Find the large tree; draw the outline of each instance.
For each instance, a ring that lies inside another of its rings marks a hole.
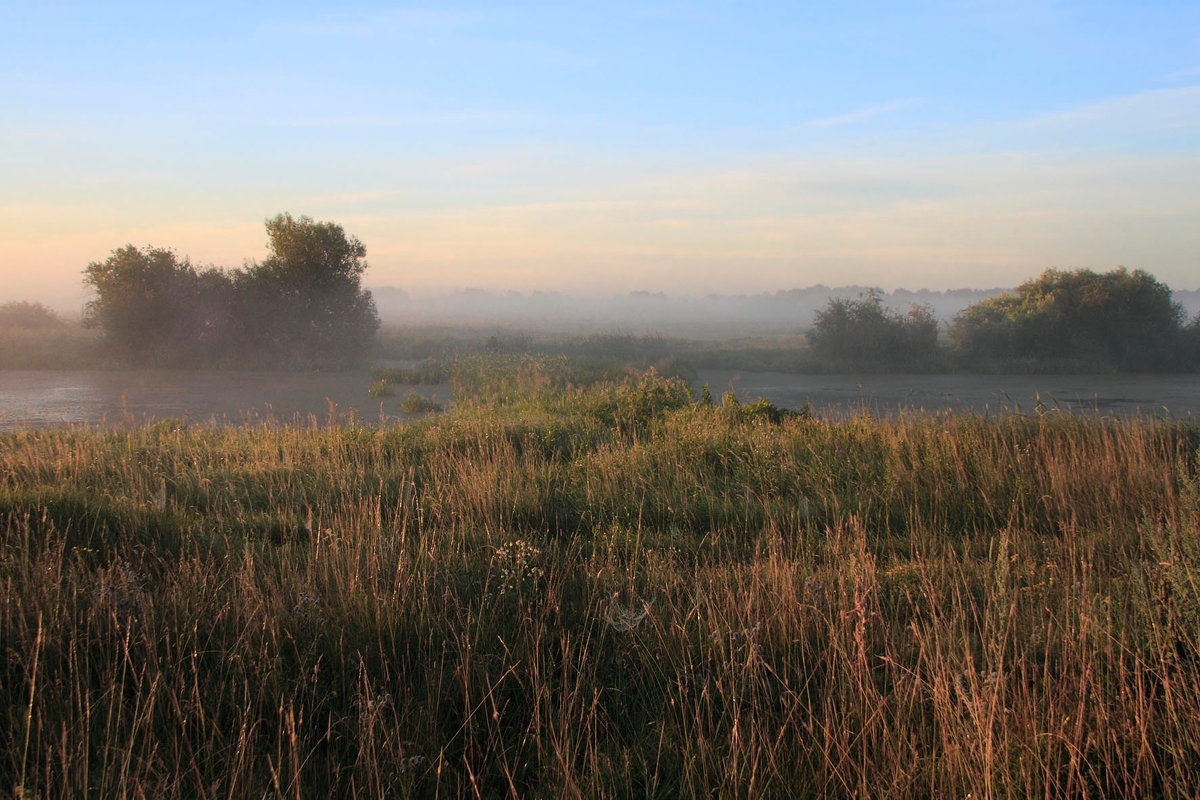
[[[282,213],[266,223],[270,254],[263,262],[241,274],[235,283],[241,288],[242,317],[251,339],[268,353],[307,362],[327,363],[361,358],[369,347],[379,324],[373,298],[359,283],[366,268],[366,247],[354,236],[347,236],[341,226],[331,222],[317,222],[306,216],[297,218]]]
[[[197,333],[200,326],[198,295],[200,289],[197,272],[187,259],[181,259],[171,250],[160,248],[139,249],[131,244],[112,252],[106,261],[90,263],[84,271],[85,281],[95,293],[86,310],[85,321],[101,328],[109,342],[118,355],[135,363],[175,363],[194,359],[198,356]]]
[[[1014,363],[1052,368],[1074,365],[1083,368],[1111,368],[1134,371],[1172,368],[1178,363],[1182,326],[1182,308],[1172,300],[1171,289],[1143,271],[1121,268],[1101,274],[1087,269],[1045,271],[1040,277],[1021,284],[1014,292],[1000,295],[970,306],[957,316],[951,335],[967,363],[1005,366]]]
[[[212,268],[200,271],[168,249],[127,246],[114,251],[105,261],[91,264],[84,270],[85,281],[96,293],[88,308],[88,319],[102,328],[118,355],[135,363],[300,366],[335,366],[356,361],[367,352],[379,323],[371,295],[359,285],[366,266],[364,245],[336,224],[282,214],[266,222],[270,255],[263,262],[230,272]]]

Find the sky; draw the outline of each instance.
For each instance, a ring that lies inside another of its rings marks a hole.
[[[1200,285],[1200,3],[1027,0],[928,0],[924,2],[513,2],[420,4],[275,2],[141,3],[4,0],[0,4],[0,302],[29,299],[68,309],[83,303],[82,269],[125,244],[171,247],[200,266],[238,267],[267,255],[263,220],[283,212],[337,222],[368,246],[367,286],[398,286],[416,294],[467,288],[607,294],[631,291],[749,293],[823,284],[923,288],[1014,286],[1048,268],[1144,268],[1177,289]]]

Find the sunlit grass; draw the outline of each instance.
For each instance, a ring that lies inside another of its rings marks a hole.
[[[644,376],[617,387],[534,391],[503,406],[465,402],[446,414],[409,425],[187,427],[170,423],[103,430],[33,431],[0,435],[0,728],[6,731],[0,790],[30,797],[436,797],[859,797],[1190,796],[1200,773],[1200,519],[1196,427],[1167,421],[1042,417],[913,416],[887,422],[861,417],[842,423],[693,404],[672,381]]]

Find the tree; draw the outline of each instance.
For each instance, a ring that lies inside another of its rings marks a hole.
[[[814,356],[827,368],[880,370],[926,368],[938,357],[938,324],[928,306],[913,306],[905,315],[886,309],[878,292],[871,290],[855,299],[832,298],[822,310],[818,311],[807,335],[808,344]]]
[[[266,222],[270,254],[262,263],[239,274],[234,281],[239,290],[242,322],[250,340],[270,355],[313,363],[332,363],[360,358],[370,347],[379,323],[372,296],[359,285],[366,266],[366,247],[355,237],[347,236],[341,226],[331,222],[316,222],[308,217],[293,218],[290,214],[281,214]]]
[[[1111,368],[1136,371],[1170,368],[1176,363],[1181,343],[1182,308],[1172,300],[1171,289],[1143,271],[1120,268],[1103,274],[1084,269],[1069,271],[1047,270],[1038,278],[1023,283],[1014,291],[971,305],[957,316],[950,332],[960,355],[970,363],[1000,365],[1016,362],[1054,368],[1070,365],[1087,368]]]
[[[114,251],[105,261],[90,264],[84,271],[85,281],[96,293],[88,307],[87,320],[101,328],[118,355],[137,364],[208,364],[250,366],[269,365],[312,366],[340,365],[365,355],[379,324],[371,294],[359,286],[365,267],[365,247],[336,224],[282,214],[266,222],[270,254],[264,262],[229,272],[214,268],[199,271],[168,249],[127,246]]]
[[[186,259],[180,260],[172,250],[158,248],[139,249],[131,244],[116,250],[103,262],[93,262],[84,270],[85,282],[95,291],[95,298],[87,305],[85,321],[102,329],[109,342],[121,356],[136,363],[153,363],[187,361],[196,356],[197,296],[199,286],[196,272]]]

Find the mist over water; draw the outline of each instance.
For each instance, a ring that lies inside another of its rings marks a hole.
[[[551,292],[494,292],[472,289],[414,296],[396,287],[377,287],[371,290],[383,322],[438,324],[492,324],[560,330],[615,329],[697,336],[735,336],[784,331],[796,332],[811,323],[816,312],[834,298],[855,298],[872,290],[872,286],[813,286],[776,292],[740,295],[699,294],[634,291],[623,294],[591,296]],[[876,289],[892,306],[928,305],[939,318],[948,319],[971,304],[1001,293],[1002,289],[898,290],[888,293]]]
[[[495,292],[479,289],[464,289],[414,295],[399,287],[378,286],[371,289],[378,312],[384,323],[494,325],[557,330],[622,330],[706,337],[737,336],[800,331],[811,324],[817,312],[834,299],[856,299],[874,290],[890,308],[903,311],[913,306],[928,307],[939,321],[947,323],[969,306],[1012,289],[897,289],[889,292],[864,285],[814,286],[754,294],[689,294],[685,287],[672,293],[639,291],[607,295],[582,295],[548,291],[518,292]],[[1188,318],[1200,313],[1200,290],[1174,290],[1173,297]]]

